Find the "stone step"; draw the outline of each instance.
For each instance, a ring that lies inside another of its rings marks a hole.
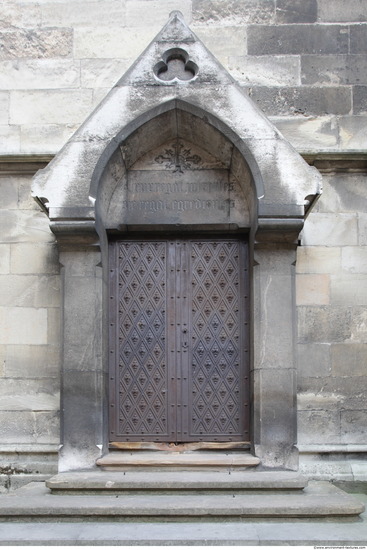
[[[287,547],[291,546],[324,547],[365,547],[367,538],[367,517],[363,520],[354,522],[348,519],[344,521],[339,518],[335,520],[279,520],[246,520],[222,522],[189,522],[185,523],[169,522],[106,522],[84,521],[71,523],[67,522],[58,523],[54,521],[45,523],[35,522],[0,523],[0,540],[2,545],[11,546],[103,546],[144,546],[149,547],[178,546],[223,546],[227,548],[234,546],[278,546]]]
[[[135,470],[141,469],[164,468],[166,471],[171,470],[205,470],[206,468],[211,470],[232,469],[244,469],[259,466],[260,460],[252,455],[248,452],[215,452],[209,451],[177,452],[131,451],[113,451],[105,456],[97,460],[97,465],[104,470],[116,470],[125,471],[131,468]]]
[[[0,521],[65,521],[69,522],[86,520],[91,521],[121,521],[125,522],[140,521],[174,521],[178,522],[199,521],[234,521],[246,518],[272,518],[276,519],[299,518],[313,518],[352,517],[358,516],[364,509],[363,503],[327,482],[312,482],[299,494],[280,494],[275,491],[270,491],[265,494],[232,494],[228,492],[222,495],[212,494],[173,494],[157,495],[153,494],[115,495],[53,495],[43,483],[32,483],[14,492],[0,497]]]
[[[130,492],[138,493],[161,492],[216,492],[221,493],[226,492],[264,491],[268,490],[279,491],[295,491],[304,489],[308,481],[297,473],[280,471],[276,472],[238,471],[240,470],[215,472],[207,471],[190,471],[172,472],[151,470],[138,472],[134,471],[121,472],[99,471],[77,471],[58,474],[47,481],[46,485],[53,494],[118,494]]]

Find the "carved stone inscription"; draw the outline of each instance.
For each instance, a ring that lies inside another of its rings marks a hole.
[[[187,224],[230,223],[230,210],[234,208],[233,185],[228,182],[228,170],[189,170],[182,172],[178,171],[148,170],[131,170],[128,175],[126,199],[122,205],[124,218],[131,224],[163,223],[167,224]]]

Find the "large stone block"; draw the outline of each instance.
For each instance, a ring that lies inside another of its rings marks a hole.
[[[349,85],[362,85],[367,84],[367,54],[362,55],[309,55],[301,56],[301,75],[302,83],[308,85],[328,86]]]
[[[239,56],[238,52],[228,59],[228,70],[239,83],[247,85],[264,86],[296,86],[300,84],[300,58],[297,56]]]
[[[50,378],[59,376],[60,364],[60,351],[59,347],[48,344],[43,346],[31,345],[10,345],[6,346],[3,354],[4,374],[7,378]]]
[[[76,27],[74,30],[74,56],[76,59],[91,58],[100,58],[125,59],[129,60],[129,65],[135,60],[148,45],[155,35],[158,29],[156,27],[124,28],[122,33],[121,28],[96,27],[92,33],[88,27]]]
[[[59,457],[59,471],[95,467],[95,461],[100,456],[103,443],[103,423],[102,396],[100,392],[102,375],[95,372],[69,372],[64,372],[63,381],[63,427],[62,446]]]
[[[202,27],[192,28],[199,38],[204,44],[220,61],[226,65],[228,57],[233,56],[239,56],[244,55],[247,49],[246,46],[246,28],[242,27],[228,26],[223,27],[219,26],[208,26]]]
[[[348,42],[349,40],[348,27],[341,25],[319,25],[304,24],[300,25],[282,25],[277,27],[269,26],[251,25],[248,29],[248,54],[253,55],[301,54],[329,54],[348,53]]]
[[[42,58],[61,57],[65,57],[70,56],[72,52],[73,36],[73,30],[69,28],[29,28],[25,29],[12,29],[0,31],[0,59]]]
[[[297,310],[298,314],[298,325],[299,343],[305,343],[344,342],[352,337],[355,312],[350,307],[306,306],[299,306]]]
[[[236,0],[231,0],[224,2],[220,0],[193,0],[192,13],[194,22],[214,23],[219,22],[222,24],[249,24],[270,23],[274,21],[275,15],[275,1],[273,0],[243,0],[241,3]]]
[[[0,62],[0,89],[9,90],[17,90],[44,89],[77,88],[80,86],[80,67],[79,63],[68,59],[35,59],[31,60],[12,60]]]
[[[47,309],[43,308],[38,309],[22,307],[0,307],[0,336],[2,344],[19,344],[42,345],[47,343]]]
[[[9,99],[9,92],[7,91],[1,91],[0,94],[0,125],[4,125],[8,124]]]
[[[11,177],[16,180],[18,187],[18,208],[21,210],[31,210],[35,211],[40,212],[40,207],[31,195],[32,178],[32,174],[24,174]],[[46,217],[45,213],[43,217]]]
[[[7,107],[3,114],[6,115],[6,120],[4,125],[0,125],[0,155],[15,154],[19,154],[21,144],[20,131],[20,127],[16,125],[8,126],[9,111]]]
[[[140,27],[143,21],[156,28],[157,31],[166,23],[168,14],[175,10],[181,10],[187,24],[191,23],[191,0],[155,0],[153,6],[150,0],[125,0],[126,4],[126,27]]]
[[[367,246],[362,247],[343,247],[341,251],[342,254],[341,259],[341,265],[343,270],[352,273],[362,273],[367,274]]]
[[[332,276],[331,278],[330,295],[332,304],[337,305],[351,305],[349,306],[367,305],[367,274],[344,274],[339,276]]]
[[[357,342],[367,343],[367,308],[362,306],[363,307],[357,307],[353,308],[353,315],[351,325],[351,332],[350,341]]]
[[[60,440],[60,418],[59,411],[55,410],[56,411],[40,411],[35,414],[35,438],[37,443],[46,444],[59,444]],[[59,399],[57,402],[59,406]]]
[[[36,308],[41,307],[55,307],[59,306],[60,300],[60,280],[58,276],[50,275],[36,276],[38,275],[15,275],[4,275],[0,276],[1,285],[0,286],[0,306],[11,306],[32,307]]]
[[[0,410],[5,411],[50,411],[59,409],[59,381],[54,379],[45,378],[39,379],[12,379],[6,378],[2,380],[0,391]]]
[[[305,116],[316,115],[338,114],[342,115],[350,113],[352,108],[352,97],[351,90],[346,87],[334,87],[324,88],[300,87],[278,88],[253,86],[249,90],[249,95],[267,115],[274,115],[301,114]]]
[[[17,91],[11,92],[10,103],[10,123],[13,124],[63,124],[82,122],[90,113],[92,109],[92,90],[68,90],[30,91]]]
[[[2,12],[1,16],[2,24],[3,29],[10,29],[14,27],[32,28],[40,26],[42,22],[40,9],[38,1],[28,0],[21,2],[14,2],[14,0],[2,0]]]
[[[330,303],[330,276],[327,274],[299,274],[296,279],[296,305],[326,305]]]
[[[126,22],[125,13],[125,3],[118,0],[103,0],[103,2],[84,0],[65,0],[57,2],[49,1],[41,3],[40,8],[43,25],[53,27],[89,27],[92,33],[95,28],[99,28],[105,26],[123,28]]]
[[[366,53],[367,49],[367,24],[361,24],[357,25],[350,25],[350,53]]]
[[[78,124],[61,124],[28,124],[21,127],[21,150],[22,154],[57,154],[62,147],[75,132],[79,126]]]
[[[34,413],[31,411],[0,411],[0,440],[2,444],[14,444],[18,445],[23,444],[31,444],[36,442],[35,433],[35,424]]]
[[[348,22],[367,21],[367,5],[365,0],[348,0],[348,3],[343,0],[333,0],[332,3],[328,0],[317,0],[318,6],[318,18],[320,21],[331,22]]]
[[[365,407],[365,404],[361,404],[361,410],[355,410],[351,411],[347,410],[341,410],[341,442],[349,444],[360,444],[365,445],[366,441],[367,412],[363,407]]]
[[[331,370],[330,349],[330,345],[323,343],[314,344],[313,342],[308,344],[297,344],[298,368],[298,377],[305,378],[314,377],[318,378],[330,375]]]
[[[364,408],[367,401],[367,377],[349,376],[329,376],[324,378],[303,378],[299,380],[299,390],[298,401],[300,409],[307,410],[329,410],[338,411],[347,409],[352,410],[359,410],[362,402]],[[322,392],[320,390],[321,386]]]
[[[344,116],[339,118],[340,136],[340,149],[345,150],[351,150],[354,152],[358,151],[365,152],[367,145],[367,115],[362,115],[354,116]]]
[[[60,268],[58,260],[58,250],[55,244],[47,243],[43,244],[35,243],[18,243],[11,245],[11,272],[14,274],[58,274]]]
[[[358,244],[358,238],[357,215],[352,213],[348,214],[340,214],[336,213],[332,214],[311,213],[305,223],[302,235],[302,246],[354,246]]]
[[[263,463],[271,467],[284,466],[294,469],[296,465],[296,458],[292,456],[296,439],[295,390],[295,369],[280,369],[265,369],[255,370],[253,374],[254,382],[254,403],[259,403],[259,397],[261,393],[261,409],[255,406],[254,417],[256,436],[254,437],[255,451],[263,459]]]
[[[320,377],[317,378],[313,377],[309,378],[305,377],[300,380],[297,401],[299,411],[329,411],[334,413],[339,411],[341,402],[343,398],[343,394],[336,394],[335,392],[324,390],[321,392],[319,388],[324,386],[325,380],[328,380],[328,377],[324,378]]]
[[[130,62],[125,59],[83,59],[80,61],[81,65],[81,83],[82,87],[91,88],[106,88],[114,86],[116,83],[123,75],[130,66]]]
[[[354,114],[356,114],[367,113],[367,86],[354,86],[353,89],[353,110]]]
[[[297,248],[297,260],[296,267],[297,273],[336,273],[340,272],[341,264],[341,249],[337,247],[325,247],[303,246]]]
[[[300,152],[330,150],[334,150],[338,147],[339,137],[339,130],[336,116],[308,117],[299,116],[297,117],[293,116],[291,117],[271,117],[270,119],[275,125],[286,139]]]
[[[1,209],[18,209],[18,184],[17,179],[7,176],[0,176],[0,190],[2,199],[1,200]]]
[[[276,7],[276,22],[281,24],[288,23],[312,23],[316,21],[317,17],[317,0],[277,0]]]
[[[313,444],[340,443],[340,420],[338,412],[317,410],[298,411],[298,444]]]
[[[8,274],[10,271],[10,245],[4,244],[0,244],[0,274]]]
[[[359,343],[342,343],[338,344],[332,344],[331,347],[332,372],[334,376],[355,376],[353,377],[367,376],[366,368],[367,360],[367,344]]]
[[[330,213],[351,213],[367,211],[367,198],[365,190],[367,183],[367,176],[364,174],[345,174],[324,175],[323,182],[323,192],[315,207],[315,212]]]
[[[64,348],[64,370],[83,371],[92,371],[98,369],[101,351],[100,346],[101,328],[96,321],[97,317],[95,309],[99,307],[98,301],[95,299],[98,295],[97,288],[99,281],[93,277],[72,277],[65,288],[64,309],[64,342],[68,342]],[[80,307],[79,303],[83,303],[83,308]]]

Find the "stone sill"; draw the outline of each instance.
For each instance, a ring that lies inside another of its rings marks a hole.
[[[17,453],[21,454],[28,453],[36,454],[51,453],[58,453],[59,445],[45,444],[0,444],[0,454],[9,453]]]

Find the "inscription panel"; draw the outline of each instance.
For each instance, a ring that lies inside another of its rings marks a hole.
[[[229,182],[228,170],[189,170],[182,172],[177,172],[157,170],[133,170],[128,173],[126,195],[126,199],[122,201],[122,214],[127,224],[219,224],[226,224],[231,223],[231,212],[236,213],[240,207],[238,203],[239,191],[237,183]]]

